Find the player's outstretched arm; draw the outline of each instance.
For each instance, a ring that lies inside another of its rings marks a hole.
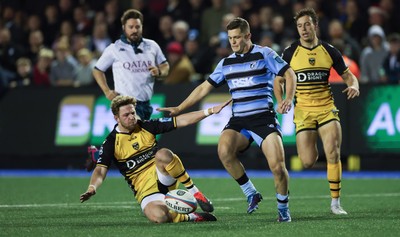
[[[97,166],[94,170],[91,177],[90,182],[90,183],[86,192],[80,195],[80,201],[81,203],[88,200],[97,193],[96,192],[96,191],[99,186],[101,186],[101,185],[105,178],[108,170],[107,168],[99,166]]]
[[[206,109],[182,114],[176,117],[177,126],[178,128],[190,125],[196,123],[205,118],[213,114],[217,114],[233,100],[231,99],[211,108]]]
[[[204,81],[204,82],[195,88],[191,93],[180,105],[176,107],[171,107],[159,108],[156,110],[163,112],[169,112],[169,116],[175,116],[179,114],[186,109],[190,107],[199,101],[209,93],[213,88],[213,87],[208,81]]]

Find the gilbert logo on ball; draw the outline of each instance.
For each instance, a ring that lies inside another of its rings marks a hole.
[[[176,213],[187,214],[193,212],[197,209],[197,202],[193,195],[188,192],[185,190],[180,189],[176,189],[168,192],[165,196],[165,203],[168,208],[173,211],[178,212]]]

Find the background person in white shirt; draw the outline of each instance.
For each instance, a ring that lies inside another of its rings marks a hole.
[[[107,98],[111,100],[118,95],[128,95],[137,99],[136,111],[138,116],[143,120],[148,120],[152,114],[153,110],[149,102],[153,94],[153,87],[156,78],[166,77],[169,72],[169,65],[160,47],[155,41],[142,37],[143,27],[143,17],[142,13],[134,9],[126,10],[121,18],[123,32],[120,38],[106,48],[98,60],[93,71],[93,75],[98,84]],[[105,72],[112,65],[114,85],[114,90],[110,89],[107,83]]]

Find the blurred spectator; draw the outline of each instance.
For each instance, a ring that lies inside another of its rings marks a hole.
[[[358,64],[353,60],[346,55],[345,52],[346,45],[344,40],[340,38],[335,38],[337,39],[333,39],[330,43],[337,49],[341,52],[344,61],[347,66],[357,79],[360,80],[360,70]],[[344,83],[343,79],[342,78],[336,71],[333,67],[331,67],[330,72],[329,82],[332,83]]]
[[[273,10],[272,7],[268,6],[264,6],[259,9],[260,24],[263,31],[263,33],[267,31],[270,31],[271,27],[273,14]]]
[[[343,53],[345,55],[355,61],[358,62],[360,55],[361,49],[359,44],[348,34],[344,30],[342,24],[339,20],[335,19],[334,19],[330,21],[329,26],[329,31],[330,41],[327,41],[331,43],[334,41],[338,39],[342,39],[344,44]]]
[[[20,48],[26,42],[26,38],[25,33],[23,28],[26,23],[22,20],[23,15],[21,11],[20,10],[18,15],[15,10],[15,9],[10,6],[5,6],[2,12],[2,16],[1,20],[4,25],[4,27],[8,29],[10,33],[10,37],[14,45],[21,45]]]
[[[79,63],[77,67],[76,74],[76,78],[74,84],[74,86],[78,87],[81,86],[89,86],[94,85],[95,80],[92,74],[92,69],[93,71],[96,62],[97,61],[93,60],[92,53],[89,49],[85,48],[81,48],[77,53],[77,56]]]
[[[112,41],[119,39],[122,32],[121,29],[120,14],[119,12],[118,1],[114,0],[108,0],[105,5],[104,9],[105,13],[105,19],[107,24],[108,34]]]
[[[240,5],[240,3],[235,3],[231,5],[230,6],[230,13],[231,13],[236,17],[242,17],[243,19],[243,13],[242,9]]]
[[[382,27],[385,32],[390,32],[391,30],[388,24],[387,19],[388,16],[386,12],[378,6],[370,6],[368,9],[368,21],[370,26],[374,25],[378,25]]]
[[[192,77],[195,73],[194,67],[191,62],[187,56],[184,52],[182,45],[179,42],[175,41],[170,43],[167,47],[167,55],[168,61],[170,65],[170,70],[169,74],[163,81],[164,84],[172,84],[185,83],[190,82]]]
[[[256,11],[252,12],[250,12],[248,18],[247,17],[251,30],[252,28],[252,36],[251,36],[253,43],[258,44],[259,44],[261,38],[262,30],[261,22],[259,13]]]
[[[84,48],[88,48],[89,46],[89,37],[83,34],[74,34],[72,40],[72,55],[74,55],[77,59],[77,55],[78,51]],[[78,63],[76,59],[76,64]]]
[[[75,28],[75,32],[80,34],[87,35],[91,34],[92,27],[92,23],[90,19],[88,18],[87,14],[87,10],[85,5],[79,5],[73,9],[73,17]]]
[[[59,15],[59,19],[60,17],[61,21],[72,21],[73,19],[73,10],[74,6],[72,2],[72,0],[59,0],[58,3]]]
[[[29,58],[24,57],[20,57],[16,62],[16,66],[17,70],[16,76],[9,82],[9,87],[12,88],[27,86],[31,85],[33,73],[32,72],[32,64]]]
[[[400,32],[400,24],[399,26],[400,18],[400,14],[398,14],[398,10],[400,6],[400,1],[386,0],[380,0],[379,2],[379,6],[386,14],[387,18],[386,22],[387,21],[388,28],[390,29],[390,32]]]
[[[356,41],[361,43],[363,38],[365,37],[368,29],[368,21],[364,18],[362,17],[358,4],[356,0],[348,0],[345,7],[345,20],[343,23],[344,29],[349,33],[351,37],[355,39]]]
[[[283,49],[281,48],[279,44],[275,43],[272,36],[274,35],[271,32],[267,31],[261,36],[261,38],[259,44],[259,45],[264,47],[266,46],[272,49],[279,54],[281,54]]]
[[[168,4],[165,9],[165,14],[171,15],[174,20],[175,21],[182,20],[186,20],[190,18],[190,14],[188,1],[186,0],[168,0]]]
[[[250,19],[250,15],[254,12],[256,12],[257,8],[255,4],[254,5],[253,0],[240,0],[239,3],[240,9],[241,7],[242,14],[242,18],[246,19]]]
[[[16,69],[16,63],[17,59],[23,56],[24,52],[22,48],[11,40],[11,34],[9,29],[7,28],[2,28],[4,29],[0,29],[0,64],[4,71],[5,70],[6,70],[11,73],[15,73]]]
[[[384,60],[388,53],[388,47],[385,34],[381,26],[377,25],[374,25],[369,28],[368,33],[369,42],[370,44],[362,50],[360,58],[361,78],[361,82],[366,83],[366,82],[373,83],[377,83],[381,82],[379,72],[381,66]]]
[[[325,13],[325,12],[322,11],[321,6],[321,1],[315,0],[305,0],[305,7],[309,8],[313,8],[317,14],[318,18],[318,38],[325,41],[328,41],[329,37],[328,30],[329,20]],[[324,2],[323,2],[324,4],[326,3]]]
[[[107,27],[107,23],[102,22],[94,24],[93,32],[89,41],[90,49],[94,52],[95,56],[95,57],[99,57],[107,46],[112,43],[111,39],[108,35]]]
[[[28,43],[28,47],[26,50],[26,56],[31,60],[32,64],[36,64],[38,56],[38,54],[41,48],[45,47],[44,42],[43,44],[44,40],[43,35],[41,30],[34,30],[36,31],[31,31],[28,37],[29,42]]]
[[[44,43],[46,47],[51,47],[56,38],[56,34],[53,32],[58,32],[58,31],[60,27],[60,21],[58,15],[58,10],[56,6],[56,5],[51,4],[45,7],[44,18],[42,19],[43,25],[42,23],[43,27]]]
[[[212,0],[212,6],[208,8],[205,9],[202,16],[201,25],[200,35],[201,37],[201,44],[208,44],[211,37],[217,35],[221,30],[221,25],[224,15],[228,14],[229,12],[225,7],[225,1],[223,0]]]
[[[67,59],[70,55],[69,51],[69,47],[68,43],[64,41],[57,42],[55,49],[55,53],[56,59],[52,62],[50,70],[50,79],[51,85],[56,86],[71,86],[74,84],[76,75],[76,69],[74,65]]]
[[[293,39],[295,35],[295,32],[289,27],[285,27],[285,24],[284,19],[281,15],[277,15],[272,18],[272,26],[271,30],[274,42],[280,45],[281,49],[282,48],[281,43],[288,39]]]
[[[27,20],[27,24],[25,30],[25,34],[26,42],[28,42],[27,40],[31,32],[40,30],[42,29],[42,25],[40,17],[37,15],[30,15]]]
[[[188,14],[189,18],[184,20],[188,22],[190,28],[193,29],[200,30],[201,28],[201,18],[205,8],[204,0],[189,0],[189,5],[190,3],[189,10]]]
[[[389,53],[385,59],[384,60],[381,71],[381,75],[382,81],[383,81],[390,84],[400,84],[400,34],[398,33],[393,33],[388,36],[389,48]]]
[[[213,59],[213,65],[217,65],[217,64],[222,58],[227,57],[230,53],[231,55],[232,51],[230,45],[226,28],[227,24],[235,18],[234,14],[229,13],[225,15],[224,15],[221,23],[220,24],[220,31],[215,35],[211,37],[209,43],[209,47],[215,49],[215,53],[216,55]]]
[[[50,86],[50,81],[49,76],[50,66],[54,57],[54,54],[52,50],[47,48],[43,48],[39,51],[38,60],[33,70],[33,77],[32,84],[36,86]]]
[[[74,32],[74,28],[71,21],[66,20],[61,22],[60,29],[55,41],[54,40],[53,44],[60,40],[60,38],[65,38],[68,42],[69,46],[70,45],[72,44],[72,40]]]
[[[158,27],[159,33],[155,40],[160,46],[164,53],[166,50],[166,48],[168,44],[174,40],[173,31],[172,32],[173,22],[174,24],[172,17],[169,15],[162,15],[159,20],[159,24]]]
[[[279,15],[283,17],[283,22],[285,23],[285,27],[293,28],[292,27],[293,23],[293,16],[294,14],[288,9],[292,9],[292,2],[294,1],[286,0],[277,0],[275,4],[273,5],[272,6],[274,10],[274,14]],[[280,43],[278,42],[277,42],[275,43]]]
[[[199,40],[199,32],[196,30],[190,30],[188,39],[185,44],[184,48],[186,53],[192,64],[195,70],[196,74],[192,77],[192,81],[196,81],[200,83],[203,82],[204,77],[212,71],[212,66],[213,60],[210,60],[215,54],[210,47],[201,47]]]
[[[172,30],[173,36],[175,41],[179,42],[182,46],[184,44],[187,39],[189,30],[189,25],[185,21],[179,20],[174,23],[173,22]]]

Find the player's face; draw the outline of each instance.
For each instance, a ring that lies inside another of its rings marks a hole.
[[[142,34],[143,28],[142,23],[140,19],[135,19],[131,18],[130,20],[129,18],[123,28],[124,33],[129,41],[133,42],[137,42],[142,38]]]
[[[119,108],[119,113],[117,117],[116,115],[116,119],[120,127],[130,132],[135,128],[137,121],[135,108],[131,103],[130,105],[126,105]]]
[[[233,52],[240,54],[246,53],[248,49],[247,44],[247,43],[250,38],[250,33],[245,34],[241,32],[239,28],[231,30],[228,30],[228,38]]]
[[[307,16],[300,17],[297,21],[297,29],[301,40],[302,40],[308,43],[312,43],[316,37],[316,27],[313,22],[311,17],[306,15]]]

